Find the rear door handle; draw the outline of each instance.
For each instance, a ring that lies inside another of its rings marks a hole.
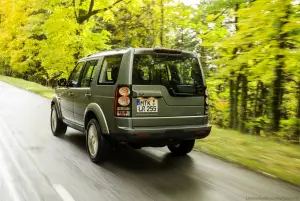
[[[145,97],[154,97],[158,98],[162,97],[162,95],[160,91],[149,90],[145,90],[135,91],[134,89],[133,93],[133,97],[140,97],[138,96]]]
[[[87,98],[89,98],[93,95],[89,93],[85,94],[86,99]]]

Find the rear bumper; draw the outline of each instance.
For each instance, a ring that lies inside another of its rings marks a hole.
[[[116,133],[111,133],[112,137],[120,141],[137,143],[158,142],[166,143],[174,141],[178,141],[192,139],[201,139],[206,137],[210,134],[212,125],[207,124],[205,125],[199,125],[179,126],[175,126],[153,127],[137,127],[133,128],[125,127],[117,127],[120,132]]]

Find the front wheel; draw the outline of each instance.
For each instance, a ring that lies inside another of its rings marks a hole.
[[[111,149],[111,145],[107,138],[106,139],[104,135],[102,135],[99,123],[96,119],[91,119],[88,124],[87,126],[86,135],[86,144],[88,153],[92,162],[97,163],[106,161],[105,160],[109,154]]]
[[[194,146],[195,142],[195,140],[185,140],[181,142],[182,143],[176,144],[168,145],[168,149],[172,152],[172,154],[179,156],[181,156],[185,155],[190,152],[191,152]]]
[[[63,123],[61,119],[59,118],[56,106],[54,104],[51,108],[51,119],[50,117],[51,130],[54,136],[60,136],[65,134],[67,129],[67,125]]]

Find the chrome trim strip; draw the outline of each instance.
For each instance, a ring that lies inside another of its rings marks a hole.
[[[170,119],[185,118],[204,118],[209,116],[207,115],[199,115],[197,116],[178,116],[162,117],[157,116],[147,117],[142,117],[144,116],[136,117],[138,116],[134,117],[132,117],[130,118],[134,120],[149,119]]]

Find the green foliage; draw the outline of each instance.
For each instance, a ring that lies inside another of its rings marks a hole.
[[[300,120],[294,117],[286,120],[282,120],[281,123],[281,131],[277,134],[280,136],[284,138],[285,139],[292,140],[296,140],[296,143],[299,143],[299,139],[292,139],[294,138],[294,134],[297,129],[299,129],[300,121]]]
[[[277,139],[247,135],[245,135],[233,130],[226,130],[214,127],[210,136],[202,140],[197,141],[195,146],[199,150],[206,153],[219,157],[223,159],[255,170],[273,175],[283,180],[299,185],[300,183],[300,177],[299,173],[300,169],[300,147],[298,146],[288,144],[278,141]]]
[[[208,63],[216,66],[217,72],[213,74],[211,79],[222,79],[233,80],[234,84],[234,102],[231,104],[236,105],[239,112],[235,114],[235,119],[240,123],[245,122],[249,133],[264,133],[269,131],[274,113],[272,101],[279,102],[279,111],[281,120],[281,134],[292,136],[296,132],[297,122],[297,110],[300,106],[298,100],[300,76],[299,71],[299,41],[299,21],[300,17],[299,12],[299,4],[284,0],[273,1],[263,0],[257,0],[255,1],[220,1],[228,10],[224,12],[224,7],[217,3],[211,3],[199,13],[203,14],[213,11],[213,13],[207,15],[206,20],[214,20],[216,15],[221,13],[224,17],[220,17],[221,23],[216,23],[207,36],[203,37],[204,45],[210,47],[214,47],[214,51],[210,50],[209,53],[213,57]],[[275,69],[282,69],[283,73],[280,79],[282,90],[278,98],[274,100],[275,95],[273,91],[274,87],[273,84],[275,79],[279,79]],[[242,87],[240,77],[246,74],[248,90],[245,93],[247,94],[246,105],[241,102]],[[224,116],[224,111],[216,106],[223,98],[217,97],[212,98],[212,114]],[[214,89],[220,86],[209,83],[212,93],[220,93]],[[246,110],[246,119],[241,119],[240,114]],[[225,26],[228,22],[234,22],[233,27]],[[261,83],[262,87],[256,88],[257,82]],[[225,96],[229,101],[229,90]],[[221,29],[226,27],[227,34]],[[209,35],[215,31],[214,36]],[[215,35],[219,35],[216,39]],[[217,123],[222,125],[222,122]]]

